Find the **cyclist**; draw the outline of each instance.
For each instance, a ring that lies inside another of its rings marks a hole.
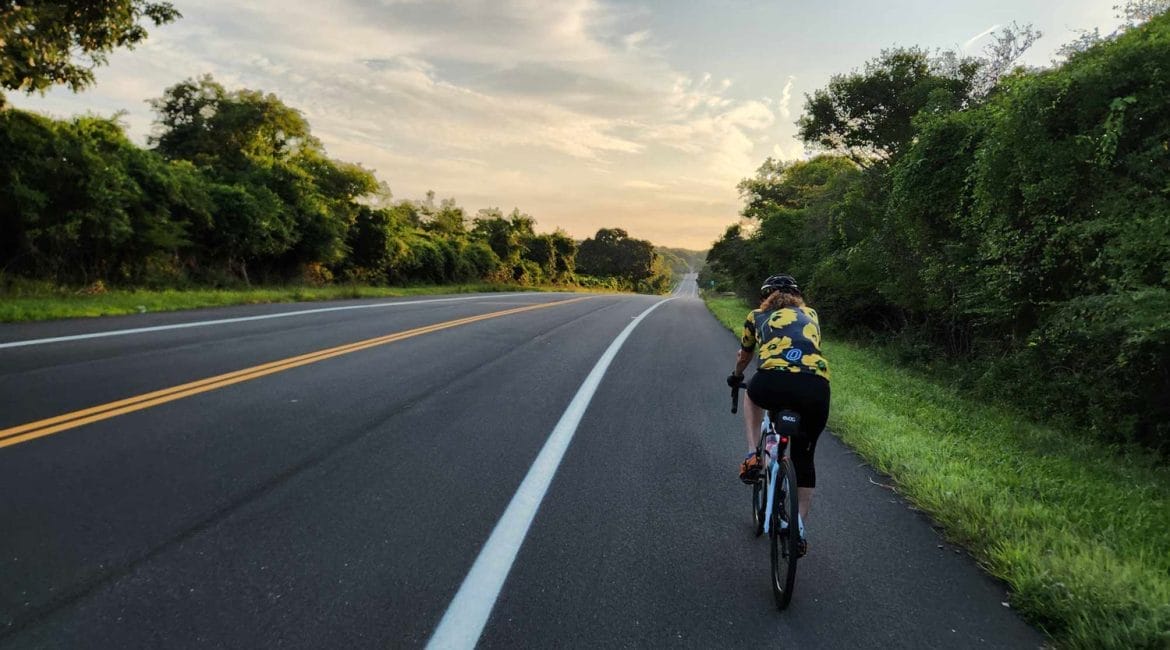
[[[728,385],[737,386],[743,381],[743,372],[753,356],[758,358],[758,370],[748,383],[745,413],[748,453],[740,467],[740,478],[746,483],[757,481],[762,463],[756,452],[764,410],[790,409],[800,414],[800,430],[791,442],[790,453],[797,479],[800,518],[801,556],[808,549],[803,525],[810,511],[816,480],[814,457],[816,442],[827,421],[830,402],[830,373],[827,359],[821,354],[819,321],[816,312],[805,305],[802,294],[794,278],[780,273],[767,278],[761,288],[762,301],[760,307],[747,315],[741,335],[741,348],[737,354],[734,372],[728,378]]]

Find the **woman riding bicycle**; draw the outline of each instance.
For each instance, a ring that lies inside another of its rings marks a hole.
[[[743,373],[757,348],[758,370],[748,383],[745,416],[748,452],[740,468],[740,478],[746,483],[757,481],[761,467],[761,460],[756,453],[764,409],[775,410],[790,409],[800,414],[799,432],[791,442],[790,453],[797,479],[802,545],[804,536],[803,521],[808,517],[816,482],[814,455],[817,440],[827,422],[830,402],[830,375],[828,362],[820,352],[820,328],[816,311],[806,306],[796,281],[790,275],[775,275],[768,278],[761,288],[762,302],[759,308],[750,312],[745,321],[733,374],[728,377],[728,385],[737,386],[743,381]]]

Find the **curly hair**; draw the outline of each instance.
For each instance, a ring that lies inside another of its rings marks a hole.
[[[770,311],[783,308],[793,308],[804,307],[805,303],[802,296],[777,290],[768,295],[761,303],[760,308],[763,311]]]

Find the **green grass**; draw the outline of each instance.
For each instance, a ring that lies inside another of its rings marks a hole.
[[[13,322],[117,315],[232,305],[365,298],[409,296],[414,295],[512,291],[582,291],[578,288],[520,286],[496,284],[473,284],[407,287],[379,287],[351,285],[316,287],[275,287],[240,289],[212,289],[130,290],[114,289],[93,295],[83,295],[74,290],[55,287],[44,283],[24,283],[0,292],[0,322]]]
[[[1138,452],[1123,454],[1099,445],[1090,436],[1038,425],[1012,409],[969,399],[931,378],[894,365],[874,351],[843,342],[825,342],[825,352],[833,371],[833,401],[829,426],[875,467],[893,478],[899,492],[934,518],[952,541],[964,545],[988,572],[1006,581],[1012,590],[1011,605],[1046,631],[1060,648],[1170,648],[1170,469],[1153,456]],[[748,308],[736,298],[708,298],[710,310],[737,334]]]

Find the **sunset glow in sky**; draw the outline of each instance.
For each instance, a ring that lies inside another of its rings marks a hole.
[[[142,143],[153,127],[148,101],[179,80],[208,73],[230,88],[242,86],[271,92],[303,111],[331,156],[364,164],[389,184],[396,198],[420,198],[429,190],[453,198],[472,213],[481,207],[519,208],[534,215],[542,232],[561,226],[581,239],[601,227],[616,226],[659,244],[704,249],[738,216],[736,185],[768,156],[797,159],[806,153],[793,136],[805,94],[825,85],[831,74],[849,71],[893,44],[980,51],[995,26],[1029,21],[1045,33],[1026,61],[1046,65],[1059,45],[1075,38],[1074,29],[1099,27],[1106,33],[1117,23],[1108,0],[796,1],[631,2],[510,0],[418,1],[172,0],[185,18],[153,31],[145,46],[114,55],[93,89],[77,95],[58,89],[43,97],[8,96],[14,105],[59,116],[88,112],[106,115],[122,110],[132,138]]]

